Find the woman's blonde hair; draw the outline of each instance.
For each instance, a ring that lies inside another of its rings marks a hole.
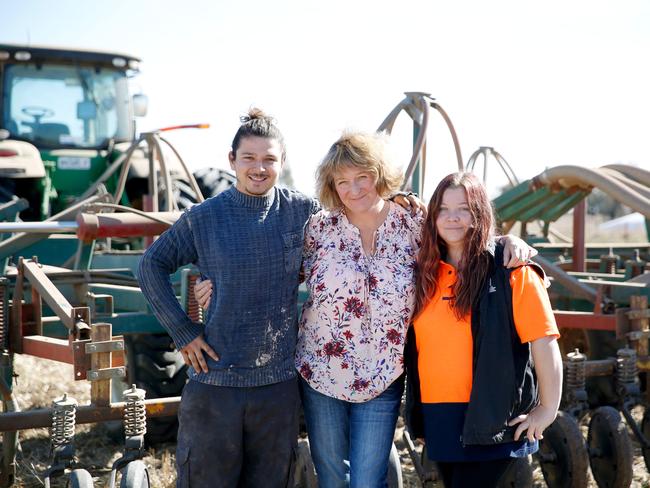
[[[316,176],[316,192],[319,199],[324,208],[329,209],[341,208],[343,205],[337,193],[334,180],[335,174],[343,168],[351,166],[365,170],[374,175],[376,180],[376,189],[380,197],[385,198],[399,190],[403,177],[401,171],[392,164],[387,155],[386,140],[386,135],[382,133],[370,133],[346,131],[331,147],[317,169]]]

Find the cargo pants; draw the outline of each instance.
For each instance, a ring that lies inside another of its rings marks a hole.
[[[280,383],[257,387],[227,387],[210,385],[190,380],[183,391],[179,412],[179,430],[176,456],[177,466],[177,488],[257,488],[261,487],[284,488],[289,484],[298,432],[299,393],[297,378]]]

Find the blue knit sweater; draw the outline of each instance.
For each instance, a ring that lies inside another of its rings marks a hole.
[[[138,273],[142,290],[157,318],[168,331],[178,348],[182,348],[201,333],[220,358],[218,362],[205,355],[209,373],[197,372],[190,367],[188,373],[191,379],[216,385],[244,387],[265,385],[284,381],[295,376],[294,357],[297,329],[297,294],[303,242],[303,228],[310,215],[319,209],[317,202],[295,191],[275,188],[269,195],[258,197],[245,195],[233,187],[185,212],[173,226],[159,237],[143,256]],[[181,308],[171,286],[169,275],[188,262],[197,265],[203,276],[213,281],[213,295],[205,319],[205,325],[193,322]]]

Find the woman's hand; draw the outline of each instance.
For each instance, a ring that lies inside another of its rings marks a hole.
[[[427,214],[427,207],[425,203],[421,200],[414,194],[407,194],[405,195],[400,193],[391,197],[391,200],[402,207],[408,211],[410,211],[411,215],[415,215],[420,210],[425,218]]]
[[[512,268],[525,265],[533,257],[538,254],[537,250],[530,246],[523,240],[513,235],[509,234],[501,237],[504,247],[503,257],[504,261],[504,265],[508,268]]]
[[[194,291],[195,297],[200,307],[204,309],[207,309],[209,305],[212,293],[212,284],[210,280],[197,281],[194,287]]]
[[[549,408],[540,404],[536,407],[527,415],[521,415],[510,421],[508,425],[513,426],[519,424],[515,432],[514,440],[518,440],[524,431],[527,433],[525,435],[529,442],[543,439],[543,431],[555,420],[557,413],[557,408]]]

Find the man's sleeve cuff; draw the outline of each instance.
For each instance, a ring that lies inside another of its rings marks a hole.
[[[173,333],[170,333],[177,349],[179,350],[181,349],[191,342],[197,337],[203,333],[204,328],[203,324],[190,322],[174,329]]]

